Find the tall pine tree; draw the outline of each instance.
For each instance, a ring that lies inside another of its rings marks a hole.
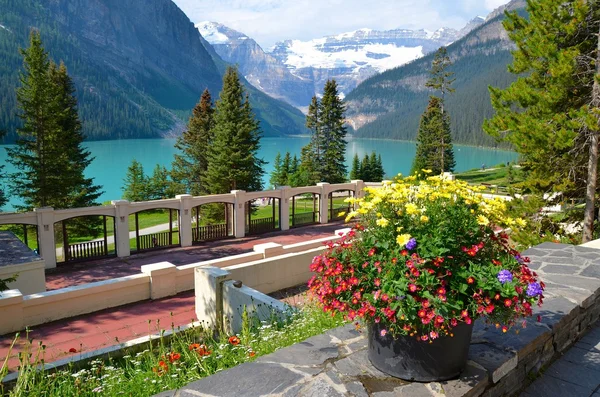
[[[21,198],[24,204],[17,207],[24,210],[48,206],[59,208],[68,208],[94,205],[101,192],[99,186],[93,184],[93,179],[84,177],[84,170],[91,162],[90,152],[84,149],[82,145],[84,139],[72,82],[63,63],[59,67],[49,60],[48,54],[43,47],[39,32],[32,31],[30,37],[30,47],[21,51],[24,59],[24,70],[19,77],[21,85],[16,92],[21,112],[19,116],[24,124],[18,131],[19,137],[15,148],[7,148],[8,160],[19,171],[10,175],[11,192]]]
[[[239,80],[236,68],[228,67],[223,79],[223,87],[216,105],[214,117],[213,140],[207,151],[208,166],[204,180],[208,193],[213,194],[226,193],[232,190],[258,191],[262,189],[263,161],[257,157],[261,133],[259,125],[252,111],[246,94]]]
[[[181,151],[181,154],[175,154],[171,173],[173,180],[183,185],[185,192],[194,195],[201,195],[209,192],[203,186],[202,179],[207,172],[208,166],[207,152],[212,140],[212,131],[214,124],[213,116],[214,110],[210,93],[207,88],[202,94],[199,102],[194,108],[188,123],[187,129],[177,140],[175,147]]]
[[[449,114],[445,111],[445,96],[456,91],[451,86],[454,81],[453,72],[447,71],[448,67],[452,65],[445,47],[441,47],[435,54],[430,73],[430,79],[426,82],[426,86],[440,92],[440,97],[430,96],[429,105],[422,116],[417,135],[417,152],[412,166],[411,173],[417,173],[424,169],[430,169],[435,175],[444,172],[453,172],[455,165]]]
[[[542,192],[554,190],[562,192],[565,197],[586,198],[586,206],[584,215],[583,242],[592,239],[596,188],[598,183],[598,137],[600,129],[600,2],[596,0],[581,1],[529,0],[527,8],[528,17],[524,18],[512,12],[503,24],[517,48],[513,53],[513,61],[508,70],[520,77],[506,89],[491,88],[492,104],[497,114],[483,126],[485,131],[497,138],[511,143],[524,160],[524,169],[528,171],[526,183],[531,190]]]
[[[123,192],[123,199],[135,202],[141,201],[145,201],[149,199],[149,182],[147,177],[144,172],[142,164],[135,159],[134,158],[129,166],[125,177],[123,181],[124,184],[122,188]]]
[[[356,152],[353,158],[352,166],[349,177],[350,177],[350,180],[357,180],[362,178],[359,155]]]
[[[346,109],[344,101],[339,97],[336,80],[328,80],[325,85],[323,95],[320,104],[319,118],[320,132],[323,142],[323,157],[322,161],[323,167],[321,176],[323,181],[331,183],[340,183],[345,182],[347,173],[345,164],[346,140],[346,131],[344,114]]]
[[[440,98],[431,95],[427,109],[421,118],[419,129],[417,135],[416,153],[411,170],[411,174],[418,173],[423,169],[429,169],[435,174],[454,170],[455,162],[451,143],[448,143],[450,131],[450,122],[447,113],[442,113],[442,103]],[[446,136],[446,145],[441,145],[441,136]]]

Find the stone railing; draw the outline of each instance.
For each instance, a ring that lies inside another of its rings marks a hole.
[[[320,183],[314,186],[292,188],[285,185],[276,190],[253,192],[236,190],[227,194],[203,196],[179,195],[172,199],[143,202],[131,202],[123,200],[112,201],[112,205],[60,210],[49,208],[39,208],[32,212],[0,214],[0,225],[19,224],[37,226],[40,254],[44,260],[46,268],[55,268],[57,261],[54,224],[71,218],[90,216],[106,216],[114,218],[115,224],[114,238],[117,257],[126,257],[131,254],[130,243],[129,216],[142,211],[161,209],[170,209],[178,211],[179,245],[183,247],[191,246],[193,242],[193,233],[192,210],[201,205],[216,203],[224,203],[232,205],[234,210],[232,220],[234,237],[240,238],[246,235],[247,207],[246,203],[263,198],[279,199],[279,230],[286,230],[290,229],[290,201],[293,197],[304,194],[314,194],[319,197],[316,218],[320,224],[330,222],[329,194],[341,191],[351,191],[355,197],[363,197],[364,181],[354,180],[349,183],[339,184]]]

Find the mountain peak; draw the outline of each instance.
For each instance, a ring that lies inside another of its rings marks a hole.
[[[246,40],[250,38],[242,33],[237,31],[217,22],[203,21],[195,24],[195,26],[203,37],[212,45],[219,44],[226,44],[231,41],[240,40]]]

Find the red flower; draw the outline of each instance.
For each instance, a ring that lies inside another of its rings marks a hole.
[[[418,288],[415,284],[409,284],[408,288],[410,292],[416,292]]]
[[[474,277],[471,276],[467,278],[467,283],[469,284],[473,284],[475,281]]]
[[[505,299],[504,302],[504,304],[506,307],[510,307],[512,304],[512,300],[508,299]]]
[[[180,354],[175,352],[170,352],[172,353],[167,354],[167,357],[170,363],[174,363],[175,361],[179,360],[181,356]]]
[[[444,322],[444,318],[442,316],[438,315],[437,317],[436,315],[435,323],[439,325],[443,324]]]
[[[157,367],[153,367],[152,369],[159,377],[163,375],[167,372],[168,372],[168,365],[165,361],[161,360],[159,362]]]
[[[495,308],[493,304],[491,304],[487,306],[486,309],[485,309],[488,314],[491,314],[493,312],[494,308]]]
[[[407,256],[408,255],[408,251],[406,250],[402,250],[400,254],[403,256]]]
[[[69,351],[69,353],[77,353],[77,349],[75,348],[70,348]]]
[[[441,287],[437,289],[437,293],[440,295],[445,295],[446,293],[446,289],[442,287]]]
[[[418,316],[418,317],[422,318],[426,317],[427,313],[425,310],[422,309],[417,312]]]
[[[467,310],[463,310],[462,312],[461,310],[461,317],[465,318],[469,316],[467,315],[469,315]]]
[[[250,351],[248,355],[249,355],[250,358],[255,357],[256,353],[254,351]]]
[[[228,340],[230,344],[234,345],[235,346],[239,344],[240,343],[240,339],[236,336],[230,336]]]
[[[376,249],[375,248],[371,248],[368,253],[368,256],[372,256],[376,253]]]

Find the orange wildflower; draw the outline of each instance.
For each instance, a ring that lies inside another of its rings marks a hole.
[[[240,343],[240,339],[236,336],[233,336],[229,337],[229,343],[235,346],[239,344]]]

